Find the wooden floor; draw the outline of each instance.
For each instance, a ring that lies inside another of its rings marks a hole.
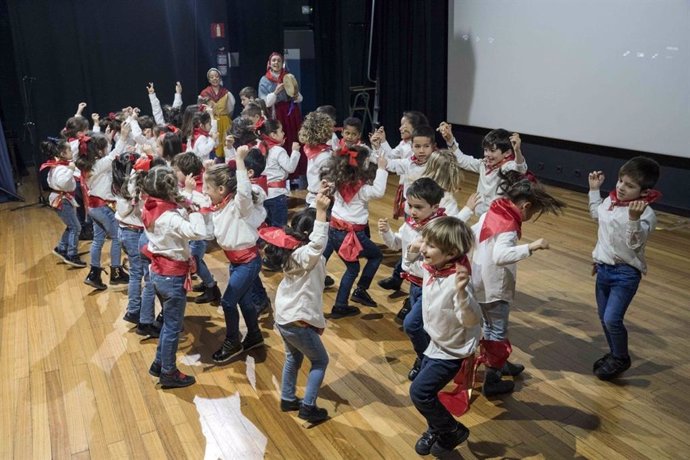
[[[414,358],[411,346],[394,317],[404,297],[391,298],[374,283],[370,292],[381,305],[377,308],[364,308],[362,316],[330,321],[323,338],[331,359],[318,403],[329,410],[333,419],[309,429],[293,414],[278,410],[284,346],[269,317],[261,322],[267,346],[225,366],[215,366],[210,357],[224,338],[222,310],[189,302],[178,354],[181,370],[195,374],[198,384],[185,389],[161,390],[147,371],[155,352],[156,340],[142,341],[122,319],[128,297],[121,291],[94,292],[82,282],[88,270],[66,268],[50,253],[64,225],[49,208],[31,207],[13,212],[19,203],[0,204],[0,299],[0,459],[97,458],[207,458],[244,459],[267,458],[387,459],[415,458],[414,443],[426,425],[409,400],[407,374]],[[524,226],[524,242],[545,236],[553,247],[519,263],[518,295],[512,308],[510,337],[514,347],[513,359],[528,366],[512,395],[488,399],[476,392],[470,412],[461,418],[471,431],[470,438],[451,458],[690,458],[690,340],[690,306],[688,300],[690,231],[687,219],[659,212],[659,225],[647,248],[649,275],[644,278],[627,316],[633,365],[623,378],[608,384],[591,376],[591,363],[606,350],[596,313],[590,256],[596,237],[596,224],[588,218],[585,194],[552,189],[570,205],[564,218],[546,217]],[[218,249],[206,256],[213,273],[223,287],[228,275],[224,256]],[[389,213],[395,178],[390,178],[387,198],[371,205],[371,222]],[[389,276],[396,257],[389,251],[376,279]],[[262,277],[272,297],[281,275],[264,273]],[[327,268],[336,279],[344,269],[339,259],[333,256]],[[336,292],[331,288],[325,296],[325,311],[329,311]],[[468,174],[466,191],[473,190],[477,177]],[[20,191],[30,196],[36,185],[29,183]],[[87,261],[89,243],[81,242],[80,249]],[[298,383],[305,384],[305,364]]]

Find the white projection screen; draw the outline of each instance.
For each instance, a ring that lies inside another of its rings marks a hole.
[[[448,122],[486,128],[503,127],[510,130],[551,138],[685,157],[690,156],[690,0],[449,0],[448,87]]]

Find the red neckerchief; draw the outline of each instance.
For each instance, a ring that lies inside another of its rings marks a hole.
[[[307,145],[303,145],[303,149],[308,160],[312,160],[321,153],[325,151],[330,150],[329,144],[322,143],[324,144]]]
[[[268,193],[268,187],[267,176],[263,175],[259,175],[261,176],[250,178],[250,182],[253,184],[258,185],[263,189],[265,193]]]
[[[260,229],[259,230],[259,237],[268,243],[278,247],[290,250],[293,250],[302,245],[303,242],[292,236],[287,234],[283,228],[277,227],[265,227]]]
[[[345,202],[349,204],[351,201],[357,194],[364,184],[364,182],[360,180],[360,181],[353,183],[348,183],[341,185],[338,189],[338,191]]]
[[[197,127],[193,129],[193,135],[191,141],[191,147],[194,148],[194,146],[199,137],[203,135],[204,136],[208,137],[209,135],[209,131],[207,131],[202,128]]]
[[[423,162],[416,157],[416,155],[412,155],[410,158],[412,163],[418,166],[424,165],[426,162],[426,160]]]
[[[486,169],[484,173],[489,174],[498,169],[504,164],[510,161],[514,161],[515,160],[515,156],[514,152],[510,151],[512,152],[502,160],[496,164],[492,166],[490,166],[486,165]]]
[[[469,273],[471,273],[471,267],[466,254],[461,258],[452,260],[447,263],[441,268],[437,268],[428,264],[422,264],[422,267],[430,273],[430,276],[426,284],[427,285],[431,284],[435,280],[439,278],[444,278],[456,273],[457,271],[456,264],[458,263],[468,269]]]
[[[338,144],[339,148],[343,150],[347,150],[352,147],[361,145],[361,140],[359,140],[355,143],[351,145],[348,145],[345,141],[344,139],[340,139]]]
[[[638,199],[632,200],[619,200],[617,197],[617,193],[615,189],[610,192],[609,197],[611,200],[611,204],[609,208],[609,211],[613,210],[616,206],[626,207],[632,202],[641,200],[649,204],[657,201],[662,198],[663,194],[659,191],[654,189],[649,189],[647,194],[643,198],[641,195]]]
[[[216,94],[213,89],[214,88],[210,85],[205,88],[205,89],[201,91],[200,96],[208,99],[214,101],[212,102],[217,102],[224,96],[228,93],[227,89],[219,85],[218,93]]]
[[[263,134],[259,137],[261,137],[261,142],[259,142],[258,147],[261,152],[264,156],[267,156],[268,152],[272,147],[277,146],[283,146],[285,139],[279,142],[268,135]]]
[[[518,240],[521,236],[521,230],[522,216],[520,211],[514,203],[506,198],[499,198],[492,202],[483,223],[479,239],[480,243],[493,236],[501,233],[513,231],[517,232]]]
[[[279,84],[283,82],[283,79],[287,72],[283,67],[277,77],[273,74],[269,66],[267,70],[265,75],[268,80],[274,83]]]
[[[199,175],[194,176],[195,182],[195,190],[200,193],[203,193],[203,174],[199,174]]]
[[[43,163],[38,171],[42,171],[47,168],[53,168],[59,166],[67,166],[69,165],[69,161],[63,159],[55,160],[57,159],[52,159]]]
[[[406,218],[406,223],[416,231],[420,231],[427,223],[436,218],[446,216],[445,212],[445,208],[438,208],[434,213],[422,220],[418,222],[411,217]]]
[[[211,212],[215,212],[220,210],[224,208],[231,200],[232,202],[233,195],[229,193],[229,194],[225,196],[221,202],[216,205],[213,205],[209,208]],[[202,208],[205,209],[207,208]]]
[[[144,204],[142,212],[142,221],[147,230],[151,230],[153,225],[158,218],[165,212],[179,208],[178,204],[170,201],[152,197],[148,197]]]

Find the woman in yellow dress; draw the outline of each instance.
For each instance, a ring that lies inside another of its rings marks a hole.
[[[223,139],[227,130],[232,124],[232,115],[235,104],[235,99],[229,91],[221,85],[221,76],[219,70],[215,68],[210,68],[207,73],[207,78],[210,84],[199,93],[200,102],[209,105],[213,108],[213,116],[217,121],[217,127],[220,139]],[[218,143],[215,150],[215,156],[218,158],[224,158],[224,148],[223,143]]]

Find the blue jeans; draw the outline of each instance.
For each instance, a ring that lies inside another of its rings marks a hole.
[[[288,219],[288,199],[287,195],[280,195],[273,198],[266,199],[263,204],[267,212],[267,218],[266,220],[269,226],[280,227],[287,225]]]
[[[153,324],[155,317],[155,290],[150,275],[149,270],[150,260],[140,253],[142,268],[142,273],[144,284],[141,301],[140,318],[139,322],[142,324]],[[139,243],[138,247],[141,248],[149,242],[144,231],[140,235]]]
[[[140,315],[142,299],[142,279],[144,275],[144,269],[143,264],[145,263],[141,256],[139,248],[139,241],[143,231],[139,231],[124,227],[120,227],[118,237],[129,259],[129,275],[127,312],[133,314]]]
[[[598,307],[598,314],[612,355],[619,358],[629,358],[627,330],[623,322],[624,316],[638,288],[641,278],[640,271],[629,265],[623,264],[617,265],[597,264],[596,291],[596,299]]]
[[[101,253],[106,237],[106,233],[111,239],[111,243],[110,256],[111,260],[110,265],[116,267],[121,265],[120,243],[118,237],[118,230],[119,226],[113,210],[108,205],[89,209],[89,215],[93,221],[93,226],[94,234],[90,252],[90,266],[101,268]]]
[[[296,400],[296,382],[299,369],[305,356],[310,360],[311,366],[308,376],[303,400],[303,404],[311,406],[315,405],[319,390],[324,378],[326,368],[329,362],[329,358],[318,333],[310,327],[301,327],[289,324],[285,325],[276,325],[285,343],[285,361],[282,373],[281,399],[291,401]]]
[[[454,430],[457,426],[456,420],[439,400],[438,394],[455,376],[461,367],[462,359],[450,360],[435,359],[425,356],[422,362],[420,371],[410,386],[410,397],[417,410],[425,417],[430,432],[439,434],[446,433]]]
[[[257,312],[253,302],[253,288],[261,268],[261,257],[256,257],[249,262],[242,264],[230,264],[229,269],[229,278],[227,287],[221,299],[221,305],[224,311],[226,326],[226,339],[234,343],[240,342],[238,303],[247,328],[247,336],[260,333],[258,322]]]
[[[184,285],[186,276],[164,276],[151,271],[151,278],[157,294],[161,296],[165,313],[164,316],[164,322],[161,330],[156,354],[155,361],[161,364],[162,373],[168,374],[176,371],[176,354],[179,342],[179,335],[182,330],[184,315],[186,304],[186,292]]]
[[[367,262],[358,281],[358,287],[368,289],[383,259],[382,253],[376,245],[370,240],[365,231],[360,231],[355,233],[363,248],[359,256],[367,259]],[[346,266],[346,270],[341,279],[335,303],[336,306],[347,306],[352,286],[360,270],[360,265],[359,261],[350,262],[342,260]],[[342,244],[344,239],[348,232],[342,230],[338,230],[331,227],[329,230],[329,243],[331,243],[333,250],[338,250]]]
[[[62,209],[56,209],[58,215],[67,227],[64,231],[58,244],[58,248],[60,252],[66,253],[68,257],[76,257],[78,254],[78,244],[81,227],[77,214],[76,209],[68,199],[62,199]]]
[[[423,354],[429,344],[430,338],[424,329],[424,325],[422,311],[422,289],[421,287],[411,283],[410,288],[409,302],[412,308],[403,321],[403,329],[410,339],[417,357],[422,360],[424,356]]]
[[[503,341],[508,339],[509,303],[505,301],[496,301],[488,303],[479,303],[481,310],[483,323],[482,327],[483,331],[483,339],[493,341]]]
[[[208,242],[205,240],[193,240],[189,242],[191,253],[195,260],[197,268],[197,274],[206,287],[212,287],[216,285],[216,282],[207,265],[203,259],[207,248]]]

